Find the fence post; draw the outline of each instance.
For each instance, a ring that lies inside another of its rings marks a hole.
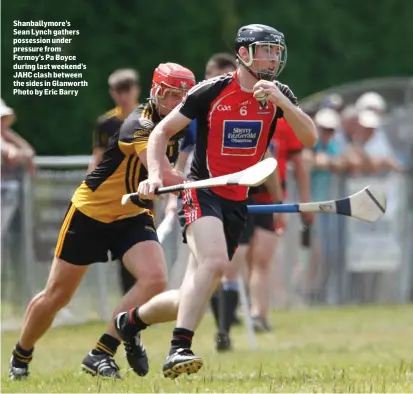
[[[413,244],[411,241],[411,236],[406,236],[403,243],[403,253],[404,257],[401,272],[401,283],[400,290],[401,302],[413,302]],[[405,234],[413,234],[413,144],[410,148],[410,166],[409,171],[405,178],[406,182],[407,195],[406,196],[406,209]]]
[[[27,171],[23,171],[22,182],[22,213],[21,217],[22,223],[22,230],[23,234],[22,239],[23,259],[24,285],[25,289],[24,302],[26,307],[27,302],[32,298],[36,290],[34,284],[34,251],[33,230],[34,232],[33,223],[33,198],[32,175]]]

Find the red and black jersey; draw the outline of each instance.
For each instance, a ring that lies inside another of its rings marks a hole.
[[[241,87],[237,81],[236,72],[234,72],[201,82],[191,89],[183,102],[179,107],[180,113],[191,119],[197,119],[197,130],[195,151],[190,171],[189,178],[196,180],[224,175],[243,170],[257,163],[262,159],[274,133],[278,119],[283,117],[283,111],[268,101],[264,109],[253,96],[252,90],[247,90]],[[248,187],[240,186],[229,186],[225,187],[214,188],[214,192],[222,197],[236,201],[241,201],[247,199]],[[284,95],[290,99],[293,104],[298,105],[297,99],[287,85],[276,82],[278,87]]]

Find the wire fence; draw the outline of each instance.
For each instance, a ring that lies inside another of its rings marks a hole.
[[[348,303],[402,303],[411,300],[413,263],[411,248],[412,221],[413,213],[407,190],[412,182],[405,176],[390,173],[380,178],[352,178],[335,176],[331,188],[327,193],[329,198],[344,197],[371,184],[379,184],[388,197],[388,208],[384,218],[373,224],[329,214],[320,214],[312,231],[311,250],[302,246],[300,241],[301,223],[298,215],[290,215],[286,232],[274,260],[272,304],[274,308],[281,308],[307,305],[338,305]],[[57,237],[70,197],[84,176],[89,157],[39,157],[37,161],[38,169],[34,178],[22,171],[13,182],[1,184],[5,196],[2,200],[2,329],[15,328],[19,323],[27,303],[34,294],[42,289],[46,281],[53,257]],[[118,263],[111,262],[92,265],[71,303],[57,317],[55,324],[73,324],[93,320],[110,318],[111,312],[121,295],[118,276]],[[169,288],[179,288],[184,273],[189,253],[186,245],[182,243],[177,219],[163,241],[169,276]],[[296,186],[292,180],[289,184],[289,200],[297,201]],[[157,205],[157,224],[161,223],[163,218],[163,201]]]
[[[369,185],[378,184],[387,195],[388,203],[387,212],[381,220],[373,224],[329,214],[319,214],[311,233],[311,249],[301,245],[301,224],[299,215],[290,214],[286,232],[274,259],[272,274],[273,281],[272,308],[290,308],[317,305],[335,305],[369,303],[404,303],[413,301],[413,245],[411,241],[413,232],[413,175],[411,171],[403,174],[389,173],[374,177],[333,176],[328,190],[324,190],[325,197],[329,199],[345,197]],[[22,170],[16,170],[6,176],[2,172],[1,231],[2,248],[1,253],[2,264],[1,285],[2,307],[2,330],[19,327],[27,303],[45,284],[51,264],[58,233],[71,196],[84,177],[90,156],[68,156],[63,157],[36,157],[37,172],[34,176]],[[413,165],[413,78],[368,80],[366,82],[347,85],[315,95],[303,101],[302,107],[311,110],[329,93],[340,93],[346,101],[351,101],[365,90],[375,90],[384,96],[389,106],[387,126],[389,140],[406,168]],[[121,296],[118,263],[111,261],[92,265],[70,304],[58,314],[54,324],[74,324],[92,320],[109,319],[112,311]],[[182,241],[179,226],[175,218],[171,231],[163,241],[169,276],[169,288],[178,288],[182,280],[189,254],[187,247]],[[289,201],[298,201],[296,185],[289,176],[288,189]],[[163,222],[163,201],[156,208],[157,224]]]

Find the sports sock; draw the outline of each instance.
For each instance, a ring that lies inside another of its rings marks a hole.
[[[26,368],[29,363],[31,362],[32,358],[32,354],[34,349],[29,350],[25,350],[17,343],[12,353],[13,356],[12,360],[12,364],[14,367],[21,368]]]
[[[120,341],[114,337],[110,335],[105,333],[106,334],[102,335],[98,342],[96,343],[95,347],[92,351],[93,356],[94,355],[100,355],[104,353],[112,357],[113,357],[116,352],[119,345],[120,345]]]
[[[228,334],[233,323],[234,319],[235,312],[238,304],[238,283],[235,281],[228,281],[223,283],[222,289],[220,294],[219,303],[219,320],[220,322],[219,327],[220,331]]]
[[[211,310],[213,314],[214,318],[217,328],[219,328],[219,299],[220,291],[216,291],[218,292],[214,292],[210,300],[210,304]]]
[[[176,352],[179,348],[190,349],[192,344],[192,340],[194,335],[194,332],[190,330],[183,328],[175,328],[173,331],[173,337],[171,341],[171,346],[170,353],[168,354],[172,354]]]
[[[141,318],[139,314],[139,307],[136,307],[129,312],[129,321],[133,324],[134,324],[138,331],[141,331],[147,328],[149,325],[144,322]]]

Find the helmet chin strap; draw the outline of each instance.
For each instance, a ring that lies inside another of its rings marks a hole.
[[[237,56],[240,60],[239,63],[247,70],[250,75],[251,75],[258,81],[260,80],[259,76],[253,71],[252,71],[250,67],[247,66],[241,58],[237,55]]]
[[[237,55],[237,56],[240,60],[239,63],[247,70],[249,74],[253,76],[257,81],[262,80],[266,80],[271,81],[276,78],[275,77],[275,75],[273,79],[265,79],[261,77],[248,66],[244,63],[242,59]]]
[[[157,89],[154,93],[152,98],[151,96],[150,99],[153,103],[155,106],[159,116],[162,118],[163,117],[167,115],[162,115],[160,112],[161,108],[162,108],[166,109],[170,111],[174,110],[170,108],[160,104],[158,98],[159,92],[161,89],[161,88],[159,85]]]

